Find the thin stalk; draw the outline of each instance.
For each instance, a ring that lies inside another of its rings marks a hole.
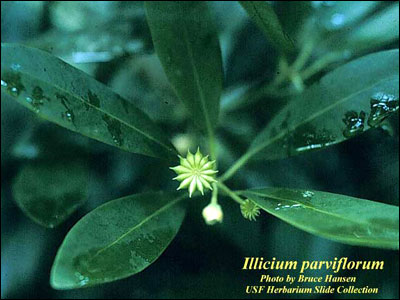
[[[213,183],[212,186],[213,187],[212,194],[211,203],[213,204],[217,204],[218,202],[218,185],[215,183]]]
[[[290,78],[292,82],[292,83],[296,90],[300,93],[304,90],[304,84],[302,79],[299,73],[294,73],[296,74],[292,74]]]
[[[287,77],[288,73],[289,66],[287,60],[285,56],[281,56],[279,59],[278,66],[279,73],[278,74],[270,84],[274,88],[278,86],[283,82],[284,82]]]
[[[247,163],[247,161],[256,153],[253,151],[248,151],[243,155],[219,178],[219,182],[222,182],[227,180],[237,172],[241,167]]]
[[[342,59],[343,59],[343,54],[337,53],[329,53],[317,60],[310,66],[302,71],[301,74],[303,81],[306,80],[315,74],[319,72],[324,69],[324,68],[330,64],[338,61]]]
[[[314,41],[310,40],[311,41],[306,42],[300,51],[300,52],[293,64],[290,66],[291,71],[296,73],[302,69],[305,65],[312,54],[314,47]]]
[[[262,150],[281,138],[286,134],[285,131],[281,131],[280,133],[266,142],[258,145],[259,146],[253,147],[241,156],[224,174],[219,178],[220,182],[226,181],[228,179],[232,176],[242,167],[255,155]]]
[[[221,182],[219,181],[217,184],[225,194],[231,198],[235,201],[240,204],[244,204],[245,201],[240,198],[235,192],[231,190],[225,185]]]

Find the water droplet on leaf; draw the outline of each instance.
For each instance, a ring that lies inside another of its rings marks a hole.
[[[75,125],[75,116],[71,108],[70,107],[69,101],[67,97],[61,94],[57,93],[56,96],[61,102],[61,104],[65,107],[66,111],[61,114],[62,118],[64,118]]]
[[[87,285],[89,281],[89,278],[87,276],[83,276],[81,273],[77,272],[75,272],[75,275],[79,281],[79,285],[82,286]]]
[[[16,63],[12,63],[11,65],[11,69],[14,69],[12,70],[17,71],[21,69],[21,65]]]
[[[6,88],[6,92],[12,96],[15,97],[19,96],[21,92],[25,90],[25,88],[22,83],[20,74],[13,72],[5,72],[1,80],[1,86]]]
[[[73,117],[74,117],[72,113],[70,111],[66,111],[68,112],[65,112],[65,117],[66,115],[67,120],[72,122],[73,121]]]
[[[90,106],[100,107],[100,101],[97,95],[89,91],[88,94],[88,101],[90,105],[86,104],[86,110],[88,110],[92,107]]]
[[[386,118],[392,113],[397,111],[399,107],[399,100],[396,96],[389,94],[384,93],[381,92],[374,94],[371,98],[370,102],[371,110],[368,120],[368,125],[372,127],[376,127]]]
[[[121,137],[122,133],[121,128],[121,123],[116,120],[111,118],[107,115],[104,114],[102,118],[105,123],[107,124],[107,128],[111,135],[114,143],[118,145],[118,146],[122,146],[123,142],[122,138]]]
[[[356,229],[358,230],[353,231],[353,235],[357,238],[365,238],[369,236],[371,236],[372,232],[371,228],[369,227],[365,228],[367,229],[361,228]]]
[[[288,142],[292,141],[291,142],[292,146],[295,152],[301,152],[320,149],[335,143],[336,137],[328,131],[324,129],[316,129],[312,124],[307,124],[300,127],[294,131],[291,135],[291,137]]]
[[[43,89],[38,86],[37,86],[33,89],[32,94],[33,99],[38,100],[36,101],[48,100],[46,101],[50,102],[50,98],[49,98],[44,95]]]
[[[280,210],[295,209],[302,208],[303,206],[302,204],[298,203],[291,205],[283,205],[282,203],[278,203],[278,204],[275,208],[276,211]]]
[[[43,103],[40,99],[39,101],[31,98],[32,97],[26,97],[25,99],[27,103],[28,103],[32,106],[33,110],[37,113],[40,112],[40,106],[44,104]]]
[[[306,198],[312,198],[314,196],[314,192],[310,191],[304,191],[302,194],[303,197]]]
[[[343,119],[344,124],[345,123],[346,127],[343,131],[343,135],[347,138],[353,137],[363,132],[364,130],[364,126],[366,115],[364,111],[362,111],[358,114],[354,111],[350,111],[346,113],[344,118]]]

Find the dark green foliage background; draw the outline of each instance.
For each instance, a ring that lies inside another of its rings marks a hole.
[[[341,276],[357,276],[357,286],[379,287],[380,291],[378,298],[398,298],[398,251],[381,250],[340,244],[305,233],[263,212],[256,222],[250,222],[242,218],[237,205],[227,198],[220,197],[225,216],[223,224],[211,227],[204,224],[200,212],[207,203],[207,198],[189,200],[188,211],[179,233],[161,257],[152,265],[137,275],[115,282],[85,289],[58,292],[49,286],[49,275],[57,250],[70,228],[83,216],[96,207],[110,200],[140,192],[174,189],[173,173],[168,170],[169,165],[160,160],[126,152],[89,139],[39,119],[26,109],[15,102],[1,99],[1,297],[7,298],[243,298],[246,284],[256,284],[260,273],[240,271],[244,256],[260,256],[285,260],[326,260],[344,256],[352,260],[385,260],[384,271],[356,272],[341,272]],[[46,50],[88,73],[140,107],[167,132],[170,138],[186,133],[195,140],[197,131],[188,120],[182,104],[176,99],[154,54],[150,35],[141,2],[87,3],[33,3],[1,2],[1,42],[25,43]],[[308,188],[398,205],[399,193],[399,135],[398,114],[388,120],[393,130],[391,135],[381,129],[370,130],[364,134],[324,150],[275,161],[252,162],[238,172],[229,183],[233,189],[268,186],[279,186],[291,188]],[[45,229],[27,218],[13,200],[12,187],[20,171],[31,162],[46,164],[66,163],[79,160],[88,170],[88,201],[64,223],[55,229]],[[246,18],[245,12],[237,2],[209,2],[220,36],[225,76],[224,88],[228,90],[270,80],[274,75],[278,54],[276,50],[257,27]],[[259,102],[222,116],[217,134],[221,158],[220,168],[225,170],[245,151],[256,135],[280,109],[285,102],[281,97],[265,96]],[[291,15],[296,4],[290,3],[288,7],[281,3],[274,6],[284,27],[296,31],[300,15]],[[101,51],[108,54],[83,64],[74,52]],[[361,51],[352,58],[374,51],[399,48],[397,41],[379,44],[370,51],[364,51],[364,45],[356,45]],[[378,14],[394,4],[387,1],[379,6]],[[317,49],[322,53],[339,43],[332,42],[330,46],[322,45]],[[355,24],[349,24],[342,31],[356,32]],[[307,80],[308,85],[321,77],[321,73]],[[305,16],[312,10],[311,5],[303,11]],[[221,110],[228,105],[223,97]],[[325,275],[322,270],[309,275]],[[360,3],[349,8],[358,11]],[[344,295],[335,298],[352,298]]]

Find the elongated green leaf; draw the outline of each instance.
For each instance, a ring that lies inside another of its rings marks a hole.
[[[352,29],[354,24],[361,21],[379,5],[379,1],[340,1],[324,7],[316,8],[316,23],[327,31],[331,32],[333,31],[340,30],[344,28],[348,29]]]
[[[280,51],[288,53],[294,50],[294,46],[293,43],[285,32],[282,28],[278,18],[273,9],[271,4],[266,1],[239,1],[243,8],[246,10],[250,17],[264,33],[271,43],[273,45]]]
[[[299,34],[303,31],[306,24],[314,10],[312,6],[312,2],[308,1],[276,1],[274,8],[284,30],[293,40],[299,46]]]
[[[389,50],[365,56],[342,66],[329,73],[318,82],[299,96],[294,97],[290,103],[279,112],[255,139],[249,149],[248,155],[266,159],[277,159],[319,149],[344,141],[380,124],[384,119],[398,110],[399,104],[399,55],[398,50]]]
[[[264,188],[247,190],[240,193],[253,201],[266,211],[271,214],[300,229],[316,235],[336,241],[352,245],[366,246],[382,248],[399,249],[399,207],[362,199],[341,195],[324,192],[305,190],[296,190],[280,188]]]
[[[51,285],[57,289],[70,289],[99,284],[116,280],[130,276],[143,270],[155,261],[167,247],[177,233],[184,218],[184,209],[177,203],[185,197],[178,193],[171,193],[154,192],[129,196],[111,201],[95,209],[80,220],[68,233],[57,254],[51,273]]]
[[[64,162],[29,164],[22,169],[15,179],[13,186],[13,193],[15,200],[20,208],[34,221],[43,226],[52,228],[60,224],[67,218],[80,206],[85,202],[87,195],[87,187],[88,177],[87,168],[79,161]]]
[[[363,23],[357,28],[349,33],[344,40],[345,42],[341,45],[345,48],[358,52],[362,50],[371,49],[379,47],[395,41],[399,39],[399,3],[397,2],[374,15]],[[340,43],[335,44],[339,45]]]
[[[105,86],[87,75],[45,52],[36,49],[14,44],[1,44],[1,91],[10,95],[17,101],[44,118],[66,128],[103,142],[131,152],[162,158],[172,158],[175,151],[169,141],[157,126],[140,110],[120,97]]]
[[[368,16],[382,4],[378,1],[337,1],[332,3],[318,2],[312,2],[310,3],[313,8],[313,12],[309,15],[308,19],[298,26],[300,30],[298,38],[301,44],[314,44],[313,52],[316,57],[325,55],[329,52],[336,61],[347,60],[352,57],[369,48],[372,49],[378,44],[382,45],[382,38],[377,38],[372,44],[366,41],[357,45],[350,40],[350,36],[361,28],[360,23],[365,24],[374,17]],[[385,23],[385,27],[391,27],[395,30],[394,25],[390,21]],[[384,35],[388,34],[385,31]]]
[[[384,46],[399,39],[399,4],[395,3],[374,14],[350,30],[348,30],[351,21],[357,20],[361,15],[356,14],[367,13],[376,6],[375,2],[366,1],[353,4],[345,2],[340,2],[340,12],[331,12],[330,23],[333,23],[332,28],[345,28],[339,34],[333,35],[325,41],[321,43],[319,49],[321,53],[328,51],[343,51],[348,55],[355,54]],[[352,6],[359,7],[351,14],[345,13],[344,10],[349,12],[353,11],[347,6]]]
[[[161,1],[150,1],[145,3],[147,18],[155,48],[168,78],[178,96],[191,114],[194,122],[200,127],[209,131],[215,126],[218,120],[219,102],[222,86],[222,62],[218,38],[205,2],[201,1]]]

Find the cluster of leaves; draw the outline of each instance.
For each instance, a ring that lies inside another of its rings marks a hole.
[[[381,125],[384,120],[398,110],[399,88],[399,50],[385,50],[361,56],[398,39],[398,26],[389,20],[398,21],[398,3],[381,7],[375,2],[355,7],[350,2],[321,8],[302,26],[286,26],[279,18],[279,11],[286,11],[287,4],[280,4],[275,8],[268,2],[241,2],[242,6],[280,55],[276,77],[270,82],[253,85],[233,100],[223,93],[223,69],[218,35],[206,2],[145,2],[146,17],[155,49],[171,86],[189,113],[189,117],[207,141],[210,157],[219,161],[215,130],[229,120],[229,112],[254,104],[266,95],[286,96],[287,103],[254,139],[246,152],[218,178],[213,197],[219,192],[239,202],[250,201],[263,210],[307,232],[347,244],[392,249],[398,249],[399,207],[351,197],[305,189],[268,188],[233,191],[223,184],[251,159],[268,160],[279,159],[327,147],[344,141]],[[1,71],[1,96],[15,100],[40,117],[83,135],[129,152],[145,155],[175,164],[178,152],[161,128],[140,109],[88,75],[50,54],[37,49],[15,44],[2,44]],[[51,285],[58,289],[69,289],[109,282],[138,273],[156,260],[176,235],[185,215],[183,200],[188,199],[187,193],[166,191],[137,194],[107,202],[83,217],[68,233],[57,254],[51,273]],[[29,165],[21,171],[15,182],[15,199],[23,211],[34,220],[45,226],[54,227],[63,221],[85,201],[86,168],[77,160],[69,164]],[[311,14],[310,2],[289,5],[288,13]],[[313,77],[334,68],[318,80]],[[35,189],[46,192],[32,193]],[[348,33],[349,26],[356,27]],[[45,188],[52,182],[50,190]]]

